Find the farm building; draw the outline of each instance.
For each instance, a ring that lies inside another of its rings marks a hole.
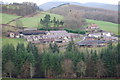
[[[32,31],[26,30],[28,31],[20,31],[19,33],[23,35],[37,35],[42,34],[46,34],[46,31],[34,30],[30,30]]]
[[[56,31],[50,31],[46,34],[49,35],[64,35],[68,34],[68,32],[64,30],[60,30]]]
[[[37,43],[52,43],[50,42],[54,43],[55,42],[60,43],[72,41],[71,40],[72,37],[73,39],[74,40],[79,37],[81,36],[79,34],[69,33],[68,32],[64,30],[54,31],[48,31],[34,30],[24,30],[22,31],[15,32],[11,32],[9,33],[9,37],[17,38],[15,37],[19,38],[23,38],[27,40],[28,42]],[[18,37],[16,33],[20,34],[19,35],[19,37]]]
[[[89,36],[87,37],[93,37],[97,38],[102,36],[102,34],[100,33],[92,33],[87,35]]]
[[[75,39],[74,40],[79,37],[80,37],[80,35],[71,33],[66,32],[68,31],[61,30],[63,31],[50,31],[46,34],[48,35],[43,35],[43,39],[54,39],[56,41],[57,39],[57,42],[61,42],[62,39],[62,42],[67,42],[71,41],[71,38]]]
[[[88,34],[88,37],[94,37],[98,38],[99,37],[104,37],[102,36],[106,37],[104,36],[109,37],[113,36],[112,35],[112,33],[108,32],[101,32],[97,33],[94,33]]]
[[[107,36],[102,36],[102,40],[109,41],[118,41],[118,37],[111,36],[109,37],[110,36],[105,37]]]
[[[22,37],[28,41],[29,42],[34,42],[32,41],[39,42],[39,39],[42,39],[42,36],[47,34],[47,32],[46,31],[34,30],[31,31],[27,30],[28,31],[23,31],[19,32],[21,36]]]
[[[84,40],[95,40],[98,39],[92,36],[93,37],[91,37],[87,36],[87,38],[86,36]]]
[[[107,41],[99,40],[83,40],[85,41],[80,41],[75,44],[79,45],[81,47],[101,47],[106,45],[107,43]]]
[[[11,31],[9,33],[8,31],[6,35],[7,37],[16,38],[20,38],[20,36],[19,32],[15,32]]]
[[[99,29],[98,25],[96,24],[90,24],[88,27],[88,29]]]

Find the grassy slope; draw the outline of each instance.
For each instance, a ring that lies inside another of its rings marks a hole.
[[[22,21],[23,25],[23,26],[28,27],[38,27],[38,23],[40,22],[40,19],[45,18],[43,17],[47,14],[50,14],[52,20],[54,17],[55,17],[60,20],[64,19],[63,18],[62,16],[58,15],[45,12],[39,12],[38,14],[32,17],[25,17],[19,20]],[[11,25],[15,25],[15,22],[12,22]]]
[[[8,79],[6,78],[1,80],[120,80],[120,79],[12,79],[14,78]]]
[[[0,13],[0,17],[1,15],[2,17],[0,20],[0,24],[5,24],[10,21],[19,17],[21,16],[9,15],[11,14]]]
[[[38,23],[39,23],[41,18],[45,18],[43,17],[47,14],[50,14],[51,15],[51,19],[53,19],[55,17],[60,20],[64,19],[63,18],[63,16],[58,15],[49,13],[47,12],[39,12],[38,14],[32,17],[25,17],[21,19],[20,19],[25,27],[38,27]],[[114,32],[112,33],[118,34],[118,25],[110,22],[103,21],[99,21],[87,19],[87,22],[90,23],[94,23],[98,24],[99,27],[104,30],[107,31]],[[18,16],[6,14],[3,13],[3,15],[1,12],[0,15],[2,14],[2,21],[0,18],[0,24],[4,24],[8,22],[13,19],[20,17]],[[13,22],[9,25],[14,25],[17,23]]]
[[[113,23],[104,21],[100,21],[87,19],[87,22],[90,23],[95,23],[101,28],[99,29],[103,29],[103,30],[112,32],[116,34],[118,34],[118,24]]]
[[[9,44],[14,44],[12,45],[17,46],[18,43],[24,43],[26,45],[29,43],[23,39],[11,38],[2,38],[2,45]]]
[[[38,23],[42,17],[43,18],[45,15],[46,14],[50,14],[51,15],[51,19],[53,19],[55,17],[60,20],[64,19],[63,18],[62,16],[54,14],[51,14],[46,12],[42,12],[32,17],[27,17],[20,19],[23,23],[23,25],[27,26],[28,27],[38,27]],[[2,42],[3,45],[8,44],[12,44],[16,46],[18,43],[23,43],[27,44],[27,43],[24,39],[20,39],[8,38],[4,38],[3,37]],[[2,21],[1,24],[4,24],[8,22],[13,19],[20,17],[18,16],[10,15],[2,13],[0,13],[1,16],[2,14],[3,20],[0,21]],[[15,25],[15,22],[13,22],[12,25]]]

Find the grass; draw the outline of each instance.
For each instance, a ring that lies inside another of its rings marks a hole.
[[[22,21],[24,27],[38,27],[38,23],[39,23],[41,18],[42,20],[46,14],[49,14],[51,17],[52,20],[55,16],[57,18],[55,19],[63,20],[63,16],[57,15],[58,14],[53,14],[46,12],[38,12],[38,14],[37,14],[32,17],[25,17],[20,19],[20,21]],[[106,31],[112,32],[116,34],[118,34],[118,24],[113,23],[104,21],[100,21],[87,19],[85,20],[89,23],[95,23],[102,29]],[[2,19],[0,19],[0,24],[4,24],[16,18],[21,17],[19,16],[11,15],[3,13],[0,13],[1,16],[2,14]],[[10,24],[10,25],[14,25],[15,27],[16,23],[15,21],[11,23]]]
[[[55,16],[56,18],[57,19],[62,20],[63,18],[63,17],[59,15],[53,14],[46,12],[38,12],[38,14],[33,16],[34,17],[25,17],[20,19],[20,20],[23,24],[24,27],[38,27],[38,23],[40,23],[40,19],[43,19],[46,14],[49,14],[49,16],[50,14],[52,21]],[[15,25],[15,22],[13,22],[9,25]],[[41,25],[40,24],[40,26],[41,26]]]
[[[19,17],[21,16],[12,15],[3,13],[0,13],[0,17],[1,15],[2,17],[0,20],[0,24],[5,24],[10,21]]]
[[[10,78],[12,79],[8,78],[4,78],[1,80],[120,80],[120,79],[22,79]]]
[[[29,43],[23,39],[19,38],[18,39],[16,38],[4,38],[6,37],[2,38],[2,45],[9,44],[14,44],[12,45],[17,46],[18,43],[24,43],[26,47],[26,45]]]
[[[118,35],[118,24],[113,23],[104,21],[100,21],[87,19],[85,20],[89,23],[93,23],[97,24],[100,28],[100,29],[114,33],[117,35]],[[120,35],[120,34],[119,33],[119,35]]]

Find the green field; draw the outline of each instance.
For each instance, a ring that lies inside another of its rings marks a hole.
[[[9,15],[11,14],[0,13],[0,17],[1,15],[2,17],[0,20],[0,24],[5,24],[10,21],[19,17],[21,16]]]
[[[8,78],[5,78],[1,80],[120,80],[120,79],[16,79],[10,78],[12,79]]]
[[[101,29],[107,31],[112,32],[116,34],[118,34],[118,24],[113,23],[104,21],[100,21],[87,19],[88,24],[89,23],[93,23],[97,24],[100,28]]]
[[[50,14],[52,20],[55,16],[57,18],[55,19],[63,20],[63,16],[57,15],[58,14],[53,14],[46,12],[38,12],[37,14],[31,17],[25,17],[20,19],[20,21],[22,21],[24,27],[38,27],[38,23],[40,22],[40,19],[45,18],[43,17],[47,14]],[[95,23],[102,29],[106,31],[112,32],[116,34],[118,34],[118,24],[113,23],[104,21],[100,21],[87,19],[85,20],[89,23]],[[19,16],[12,15],[1,13],[0,14],[1,16],[2,14],[2,19],[0,19],[0,24],[4,24],[16,18],[21,17]],[[15,27],[16,23],[15,21],[11,23],[10,24],[10,25],[14,25]]]
[[[33,16],[34,17],[25,17],[20,19],[20,20],[23,24],[24,27],[38,27],[38,23],[40,23],[40,19],[44,18],[45,15],[48,14],[52,17],[51,18],[52,20],[55,16],[56,18],[57,19],[62,20],[64,18],[62,16],[58,15],[45,12],[38,12],[38,14]],[[11,25],[15,25],[16,24],[15,21],[10,24]]]
[[[2,38],[2,45],[9,44],[14,44],[12,45],[17,46],[18,43],[24,43],[26,45],[29,43],[23,39],[18,38],[20,39],[14,38]]]

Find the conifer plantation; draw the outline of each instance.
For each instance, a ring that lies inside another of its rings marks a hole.
[[[41,54],[38,50],[38,49],[35,44],[30,43],[25,47],[26,46],[22,43],[19,43],[16,48],[11,44],[4,45],[3,48],[2,54],[3,58],[2,62],[3,70],[3,75],[4,77],[19,78],[93,78],[98,77],[96,78],[101,78],[108,77],[106,78],[116,77],[120,77],[120,48],[120,43],[119,43],[116,45],[112,45],[112,43],[109,43],[108,47],[101,50],[102,51],[97,52],[96,50],[92,50],[90,51],[86,50],[85,52],[80,51],[78,47],[78,46],[75,45],[73,41],[71,41],[67,46],[65,51],[63,52],[60,51],[58,46],[56,43],[52,44],[49,44],[49,48],[44,50]]]

